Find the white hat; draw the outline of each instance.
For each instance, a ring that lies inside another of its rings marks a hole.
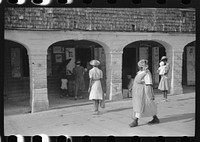
[[[165,57],[164,55],[161,59],[161,61],[167,59],[166,55]]]
[[[76,64],[80,64],[81,62],[79,59],[76,63]]]
[[[100,65],[100,61],[96,60],[92,60],[91,62],[90,60],[90,65],[95,66],[96,66]]]
[[[138,62],[138,66],[144,68],[148,68],[148,60],[142,59]]]

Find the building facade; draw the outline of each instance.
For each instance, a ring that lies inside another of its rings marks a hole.
[[[28,95],[30,99],[31,112],[47,110],[49,106],[48,95],[53,95],[55,90],[59,88],[58,78],[61,73],[57,72],[60,65],[67,59],[71,59],[70,63],[61,72],[65,72],[66,68],[71,71],[77,60],[82,60],[82,65],[89,70],[88,62],[92,59],[97,59],[101,61],[100,67],[103,71],[105,80],[107,98],[111,100],[123,99],[123,90],[126,89],[126,76],[130,74],[134,76],[137,71],[137,63],[140,59],[145,58],[149,60],[150,67],[153,77],[154,87],[156,88],[159,81],[159,77],[156,71],[158,67],[160,58],[164,55],[167,56],[170,67],[169,79],[170,89],[170,94],[181,94],[183,91],[183,85],[195,85],[195,11],[191,9],[163,8],[92,8],[6,8],[5,11],[5,59],[5,95],[11,98],[20,99]],[[86,72],[85,80],[88,82],[88,77]],[[87,82],[85,89],[87,90]]]

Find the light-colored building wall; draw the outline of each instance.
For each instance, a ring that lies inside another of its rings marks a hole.
[[[98,32],[68,31],[67,32],[61,31],[33,31],[11,30],[5,30],[5,39],[17,42],[22,44],[28,50],[30,70],[30,84],[31,104],[32,112],[42,111],[48,109],[49,106],[47,88],[47,51],[50,45],[56,42],[64,40],[87,40],[95,42],[101,45],[105,51],[106,59],[107,91],[110,100],[116,100],[122,98],[122,60],[123,48],[127,45],[133,42],[143,40],[155,41],[161,44],[165,47],[168,60],[170,64],[170,72],[169,76],[170,86],[170,94],[178,94],[182,93],[183,89],[181,83],[182,73],[182,55],[184,47],[189,43],[195,40],[195,34],[159,33],[149,33],[151,32],[144,33],[136,32],[132,33],[128,32]]]

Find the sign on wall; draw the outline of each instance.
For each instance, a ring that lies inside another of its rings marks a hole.
[[[159,73],[158,75],[157,70],[159,67],[159,47],[153,47],[152,50],[152,71],[153,81],[154,87],[157,87],[159,83]]]
[[[139,50],[139,60],[143,59],[147,59],[148,61],[148,47],[140,47]]]
[[[54,46],[53,49],[53,53],[64,53],[64,47],[58,46]]]
[[[56,53],[55,58],[56,63],[62,63],[62,55],[61,54],[57,54]]]
[[[12,77],[17,78],[21,77],[21,68],[20,63],[21,65],[20,58],[20,48],[11,48],[11,71]]]
[[[187,85],[195,85],[195,48],[194,46],[190,46],[186,48],[187,54]]]
[[[47,76],[53,75],[52,74],[52,67],[51,60],[52,62],[51,51],[52,51],[50,47],[48,50],[47,59]]]
[[[65,48],[66,60],[68,59],[72,59],[71,60],[66,67],[67,69],[72,71],[75,66],[75,48],[70,47],[72,48],[68,47],[70,48]]]

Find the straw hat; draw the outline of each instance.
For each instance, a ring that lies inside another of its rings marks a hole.
[[[166,55],[165,57],[164,55],[161,59],[161,61],[167,59]]]
[[[138,62],[138,65],[139,67],[148,68],[148,60],[142,59]]]
[[[81,64],[81,61],[79,60],[75,63],[77,64]]]
[[[90,65],[95,66],[96,66],[100,65],[100,61],[96,60],[92,60],[91,62],[90,60]]]

